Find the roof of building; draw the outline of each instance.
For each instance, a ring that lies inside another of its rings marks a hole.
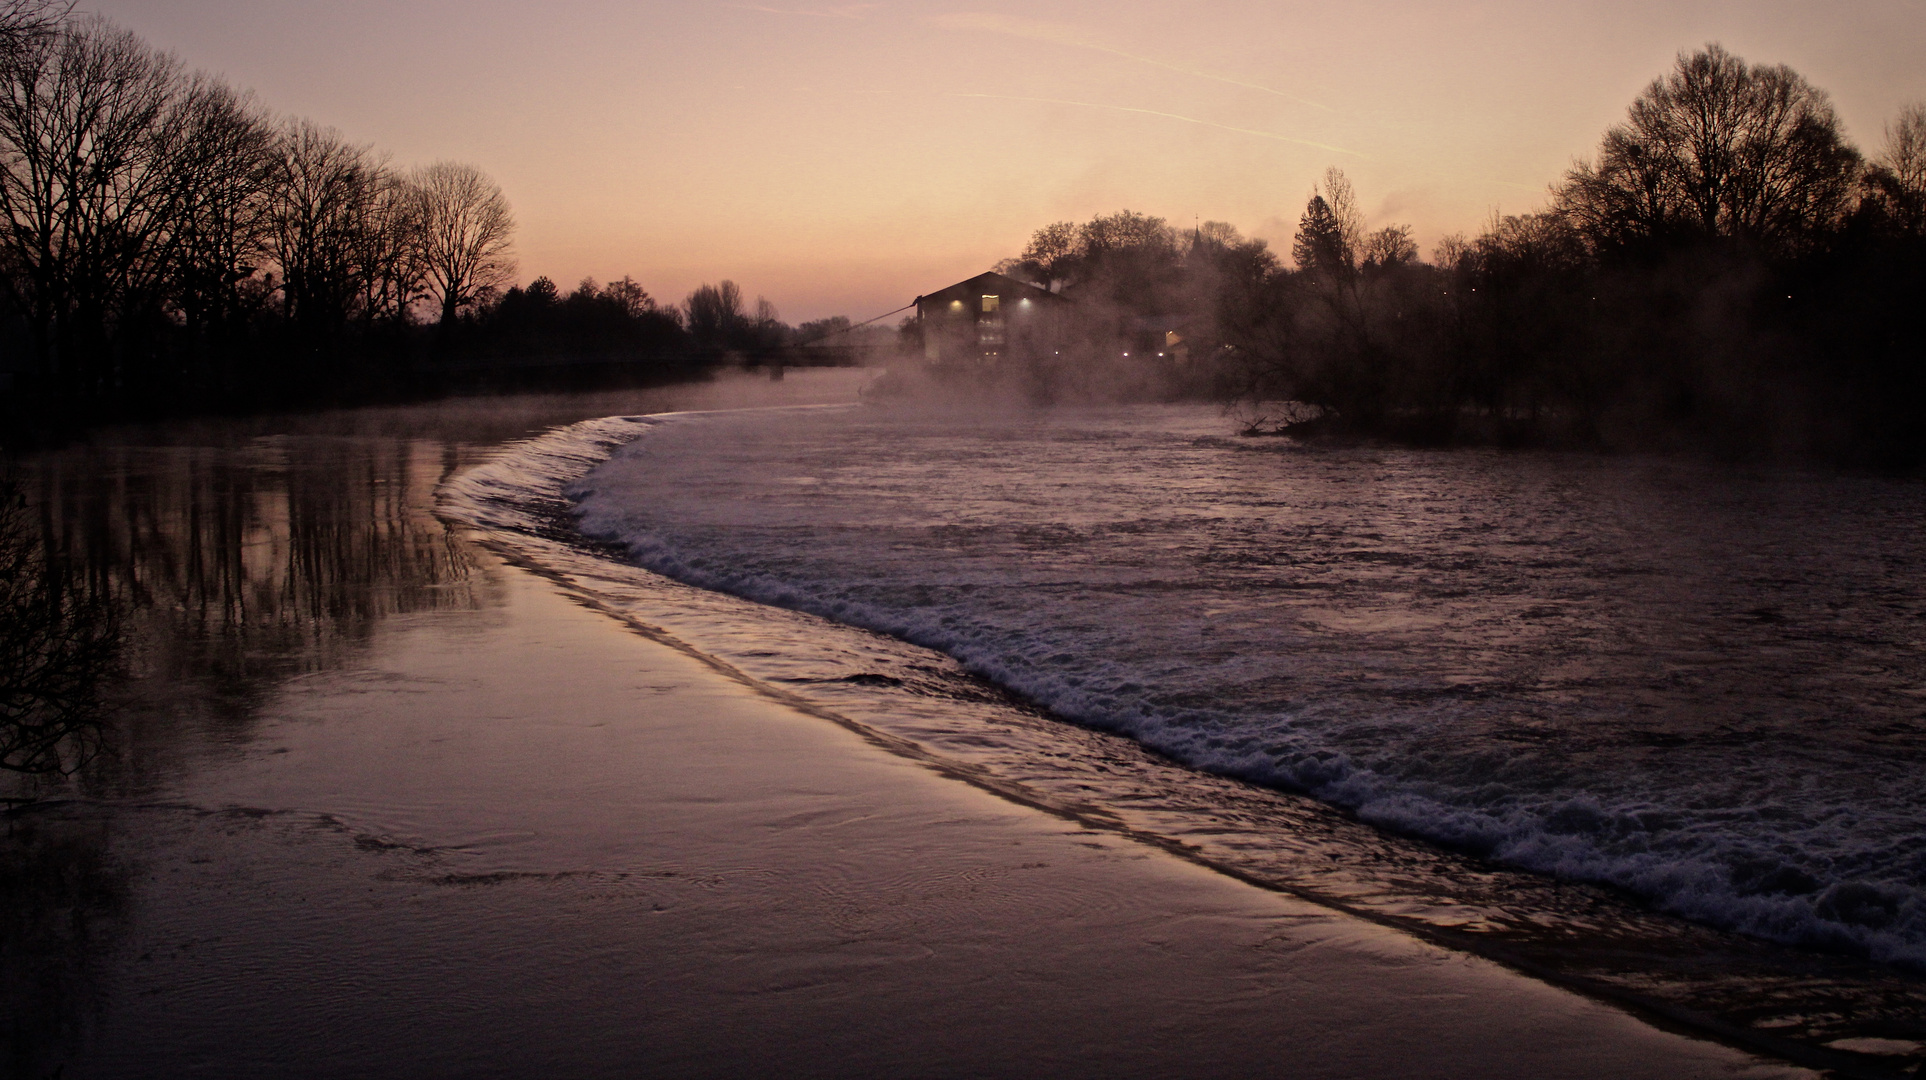
[[[1069,303],[1065,297],[1034,285],[992,271],[977,275],[947,287],[918,297],[916,302],[954,300],[991,295],[1017,299],[1031,299],[1059,303]]]

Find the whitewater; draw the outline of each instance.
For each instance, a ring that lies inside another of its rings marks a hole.
[[[1215,407],[1177,405],[980,413],[870,404],[605,418],[533,437],[443,485],[441,513],[592,605],[792,702],[969,781],[1094,827],[1120,829],[1260,885],[1300,894],[1765,1048],[1926,1042],[1926,823],[1921,496],[1917,482],[1671,460],[1326,446],[1239,436]]]
[[[1064,719],[1125,735],[1195,768],[1308,793],[1373,823],[1536,871],[1623,887],[1670,911],[1769,938],[1852,948],[1880,960],[1926,966],[1926,817],[1921,500],[1917,483],[1671,462],[1492,453],[1310,448],[1286,441],[1231,438],[1217,409],[1169,406],[1001,415],[882,409],[691,417],[658,425],[583,479],[574,492],[584,533],[621,544],[639,565],[688,583],[827,617],[937,650]]]

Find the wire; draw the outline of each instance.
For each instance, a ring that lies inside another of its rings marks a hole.
[[[805,347],[834,336],[884,319],[917,306],[916,301],[912,303],[858,323],[827,332],[807,341],[797,343],[794,347],[800,348]]]

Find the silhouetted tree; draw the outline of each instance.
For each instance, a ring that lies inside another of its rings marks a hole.
[[[751,324],[747,343],[750,348],[763,351],[778,349],[788,344],[792,333],[791,328],[781,320],[777,307],[765,297],[757,296],[756,310]]]
[[[1410,337],[1409,300],[1397,270],[1412,261],[1408,229],[1391,225],[1376,237],[1377,248],[1369,248],[1353,187],[1340,169],[1331,168],[1307,202],[1292,249],[1298,271],[1285,290],[1292,312],[1291,346],[1272,363],[1295,392],[1347,426],[1370,427],[1410,396],[1409,379],[1419,358],[1429,358],[1424,348],[1398,349],[1399,339]],[[1360,261],[1375,258],[1390,262],[1369,261],[1370,274],[1361,273]]]
[[[56,32],[62,19],[71,11],[72,4],[50,0],[0,0],[0,63],[5,63],[14,52],[27,46],[33,39]]]
[[[1079,249],[1078,228],[1074,223],[1065,221],[1050,224],[1036,231],[1020,257],[1003,267],[1001,271],[1025,280],[1030,280],[1047,289],[1058,289],[1069,280],[1074,272]]]
[[[1888,125],[1885,133],[1886,143],[1879,163],[1893,174],[1898,183],[1910,190],[1917,192],[1926,191],[1926,103],[1917,102],[1904,106],[1895,122]]]
[[[1176,234],[1163,219],[1126,210],[1108,215],[1097,215],[1079,228],[1073,281],[1064,287],[1065,295],[1076,295],[1088,305],[1092,301],[1107,303],[1119,311],[1135,316],[1165,314],[1179,307],[1179,274],[1181,255]]]
[[[998,271],[1082,298],[1086,306],[1095,301],[1121,312],[1141,314],[1170,310],[1182,256],[1178,238],[1164,219],[1125,210],[1109,215],[1097,215],[1082,225],[1059,221],[1036,231],[1021,258],[1000,263]]]
[[[1869,171],[1868,181],[1888,220],[1901,231],[1917,236],[1926,235],[1926,103],[1913,103],[1903,108],[1897,119],[1886,127],[1884,149]]]
[[[1448,237],[1428,264],[1420,260],[1409,227],[1392,223],[1368,232],[1349,181],[1334,168],[1311,190],[1291,250],[1294,272],[1220,222],[1197,226],[1184,244],[1159,219],[1128,213],[1043,227],[1003,272],[1060,288],[1081,313],[1084,366],[1099,364],[1109,342],[1137,327],[1168,327],[1192,364],[1203,358],[1209,378],[1164,382],[1164,387],[1210,384],[1246,402],[1253,430],[1316,419],[1327,429],[1428,440],[1523,441],[1700,449],[1732,454],[1805,454],[1892,467],[1926,462],[1926,435],[1913,414],[1926,385],[1922,337],[1910,313],[1926,283],[1926,106],[1909,106],[1888,129],[1884,153],[1868,168],[1845,142],[1827,97],[1784,66],[1749,66],[1716,46],[1685,56],[1633,102],[1626,122],[1608,131],[1596,160],[1573,168],[1544,212],[1497,217],[1476,237]]]
[[[656,310],[656,303],[643,287],[627,275],[618,280],[608,283],[602,290],[602,296],[619,307],[629,318],[639,318]]]
[[[333,131],[299,119],[288,124],[279,136],[270,199],[274,259],[281,273],[282,309],[289,322],[308,338],[325,340],[337,336],[352,318],[371,268],[363,264],[370,240],[365,234],[378,227],[374,213],[388,178],[368,147],[350,144]]]
[[[1326,173],[1322,190],[1314,190],[1301,217],[1293,248],[1293,258],[1300,272],[1346,277],[1356,270],[1363,241],[1361,217],[1356,207],[1353,189],[1341,170],[1332,167]]]
[[[103,360],[105,340],[127,308],[129,293],[149,283],[156,239],[167,223],[168,203],[181,194],[169,160],[182,150],[176,125],[166,123],[179,74],[176,64],[129,33],[91,16],[62,26],[57,31],[22,34],[8,54],[0,86],[0,238],[11,272],[5,275],[18,307],[30,323],[41,371],[62,374],[76,391],[97,392],[108,373],[91,366]]]
[[[214,350],[243,334],[245,325],[263,307],[269,289],[260,275],[268,261],[273,230],[268,197],[276,158],[273,134],[264,116],[251,102],[220,82],[199,75],[186,88],[180,108],[182,148],[178,181],[181,193],[171,231],[167,287],[168,305],[181,321],[193,362],[207,378]]]
[[[629,276],[601,287],[592,279],[585,279],[564,296],[548,277],[539,277],[528,285],[510,288],[494,304],[478,304],[473,319],[463,320],[468,349],[480,354],[504,357],[566,357],[599,361],[626,360],[663,372],[681,369],[690,349],[673,309],[663,309]]]
[[[749,326],[749,318],[743,310],[741,291],[734,281],[725,279],[717,285],[702,284],[684,300],[685,326],[699,348],[712,349],[735,347],[741,343],[745,331]]]
[[[1445,278],[1437,297],[1448,356],[1445,395],[1451,403],[1501,427],[1549,423],[1555,414],[1567,428],[1585,431],[1596,419],[1600,390],[1587,366],[1591,304],[1575,304],[1573,297],[1596,291],[1590,277],[1591,257],[1584,240],[1564,217],[1553,213],[1496,217],[1475,241],[1448,237],[1435,258]],[[1560,415],[1559,409],[1576,410],[1574,415]]]
[[[1602,249],[1644,249],[1680,240],[1728,240],[1770,252],[1798,251],[1836,224],[1849,208],[1860,157],[1842,138],[1838,120],[1826,94],[1783,65],[1752,67],[1715,44],[1680,58],[1671,73],[1651,83],[1632,105],[1626,122],[1607,131],[1595,162],[1579,163],[1556,190],[1556,206]]]
[[[1328,203],[1321,195],[1313,194],[1301,216],[1293,244],[1293,259],[1299,271],[1305,273],[1321,273],[1341,276],[1349,273],[1352,268],[1350,251]]]
[[[355,304],[360,317],[368,323],[406,326],[411,320],[413,306],[428,295],[426,262],[424,207],[405,180],[384,165],[378,170],[373,196],[365,205],[366,221],[352,236],[357,243],[355,261],[359,269],[360,294]],[[476,291],[496,287],[493,279]]]
[[[1393,270],[1417,262],[1418,250],[1408,225],[1391,225],[1378,230],[1365,237],[1361,248],[1362,266],[1370,270]]]
[[[442,326],[452,323],[461,309],[471,304],[482,287],[499,284],[512,271],[511,244],[515,224],[501,188],[474,166],[442,161],[414,171],[408,182],[415,204],[421,262],[427,286],[439,309]]]
[[[1272,313],[1272,291],[1284,270],[1265,240],[1243,237],[1233,225],[1215,221],[1202,223],[1195,230],[1182,259],[1189,315],[1181,337],[1192,362],[1204,362],[1225,346],[1240,347],[1247,351],[1268,352],[1269,347],[1257,344],[1265,335],[1268,315]]]
[[[443,163],[400,175],[370,148],[305,120],[270,121],[248,96],[209,76],[184,72],[174,60],[99,18],[73,18],[64,0],[0,0],[0,350],[0,434],[11,442],[72,423],[126,414],[421,392],[452,379],[492,379],[483,367],[414,363],[415,359],[592,355],[600,362],[649,359],[679,369],[689,352],[676,310],[660,308],[632,278],[547,298],[516,290],[496,302],[508,272],[512,217],[499,188],[472,166]],[[767,312],[760,320],[740,316],[730,330],[745,346],[788,333]],[[449,326],[460,315],[484,309],[503,340]],[[441,316],[433,339],[415,326],[425,301]]]
[[[805,345],[820,343],[839,344],[849,344],[850,331],[852,327],[852,321],[846,316],[833,316],[823,319],[806,321],[795,327],[795,336],[798,344]]]

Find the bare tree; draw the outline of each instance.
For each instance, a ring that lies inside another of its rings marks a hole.
[[[1368,235],[1354,189],[1341,170],[1332,167],[1308,200],[1292,249],[1298,273],[1290,276],[1275,300],[1280,312],[1271,321],[1290,331],[1273,339],[1284,344],[1272,357],[1269,379],[1321,410],[1325,418],[1368,427],[1380,421],[1392,405],[1408,396],[1416,383],[1430,379],[1431,344],[1423,340],[1428,320],[1414,317],[1423,302],[1423,267],[1417,266],[1417,250],[1406,225],[1390,225]],[[1389,363],[1393,354],[1406,358],[1407,363]]]
[[[1383,270],[1394,269],[1417,261],[1418,250],[1408,225],[1390,225],[1375,231],[1365,237],[1361,249],[1363,266],[1368,269]]]
[[[791,332],[790,328],[781,320],[779,311],[772,301],[758,295],[751,335],[756,347],[765,349],[776,348],[784,345]]]
[[[1327,168],[1324,178],[1323,189],[1341,238],[1354,263],[1361,255],[1364,242],[1364,218],[1358,206],[1353,186],[1340,168],[1333,166]]]
[[[370,245],[380,245],[382,239],[368,235],[381,227],[377,219],[392,178],[370,148],[348,143],[338,133],[303,120],[289,122],[279,136],[271,198],[274,258],[282,274],[282,309],[290,321],[312,334],[329,335],[353,317],[357,300],[366,293]]]
[[[154,263],[152,245],[168,223],[169,202],[181,194],[171,172],[180,134],[166,121],[180,81],[178,63],[103,20],[88,17],[51,32],[27,34],[11,52],[0,88],[0,246],[15,270],[6,277],[34,332],[42,366],[51,371],[74,359],[77,338],[106,334],[129,289],[140,283]]]
[[[1902,186],[1911,191],[1926,193],[1926,102],[1914,102],[1902,108],[1896,122],[1887,126],[1885,133],[1885,146],[1878,163],[1888,169]]]
[[[371,322],[405,323],[415,302],[426,294],[425,273],[421,242],[421,207],[405,180],[383,169],[363,228],[358,234],[361,244],[357,258],[362,270],[359,308],[362,316]]]
[[[481,289],[503,283],[514,268],[510,250],[515,225],[508,203],[499,186],[474,166],[450,162],[439,162],[414,171],[410,178],[421,265],[428,290],[439,306],[442,325],[451,325],[462,307],[471,304]]]
[[[255,276],[266,266],[272,232],[268,194],[276,161],[273,132],[264,114],[249,98],[206,76],[195,76],[187,85],[173,111],[178,144],[173,181],[178,193],[169,230],[167,272],[172,303],[195,343],[201,346],[212,328],[235,323],[253,314],[265,300],[265,282]]]
[[[725,279],[718,285],[702,284],[683,301],[687,328],[699,346],[714,348],[736,344],[751,323],[744,311],[741,290],[734,281]]]
[[[1073,222],[1063,221],[1050,224],[1036,231],[1023,253],[1011,268],[1017,275],[1036,279],[1046,288],[1058,288],[1069,279],[1078,247],[1077,227]]]
[[[54,34],[71,11],[73,5],[55,0],[0,0],[0,64],[15,51],[27,47],[34,39]]]
[[[1138,213],[1126,209],[1110,215],[1097,215],[1078,229],[1077,243],[1079,254],[1086,259],[1100,259],[1110,253],[1152,251],[1174,253],[1177,238],[1164,219]]]
[[[1354,189],[1341,170],[1333,167],[1327,170],[1322,185],[1313,189],[1293,245],[1293,258],[1299,270],[1346,277],[1356,271],[1364,240],[1362,215],[1357,208]]]
[[[1673,72],[1651,83],[1630,108],[1627,121],[1607,131],[1596,162],[1576,165],[1556,191],[1556,205],[1599,246],[1611,247],[1691,237],[1728,239],[1771,250],[1795,249],[1836,222],[1848,208],[1860,160],[1841,135],[1839,122],[1826,94],[1783,65],[1752,67],[1715,44],[1691,55],[1680,54]]]
[[[1926,233],[1926,103],[1915,102],[1904,107],[1895,122],[1886,126],[1883,152],[1869,171],[1869,182],[1875,192],[1882,196],[1889,212],[1900,227],[1915,234]]]
[[[602,290],[602,296],[613,303],[619,305],[624,314],[632,319],[656,310],[656,304],[643,287],[630,276],[625,276],[621,279],[608,283]]]

